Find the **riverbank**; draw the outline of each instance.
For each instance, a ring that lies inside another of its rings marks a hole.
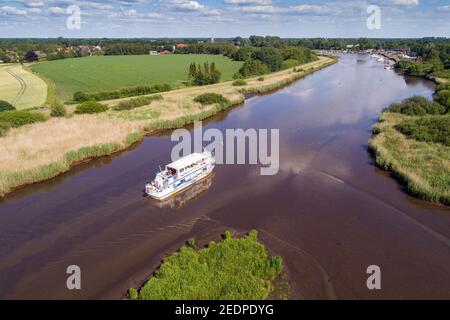
[[[49,179],[67,171],[76,164],[94,158],[108,155],[125,149],[139,141],[146,135],[153,134],[156,130],[182,127],[196,120],[203,120],[215,114],[245,101],[245,93],[261,93],[273,91],[304,77],[309,74],[335,63],[337,58],[321,57],[318,61],[313,62],[296,67],[296,71],[289,69],[276,73],[265,75],[263,81],[258,77],[247,79],[247,85],[239,87],[234,86],[231,81],[213,85],[176,90],[161,94],[163,99],[159,101],[154,101],[149,105],[121,112],[111,110],[105,113],[96,115],[73,115],[74,106],[68,106],[69,116],[62,118],[53,118],[47,121],[10,130],[6,135],[0,138],[0,197],[21,186]],[[204,93],[219,93],[229,100],[228,105],[204,105],[194,102],[195,97]],[[132,98],[104,101],[111,108],[123,101],[131,100]]]
[[[410,138],[399,132],[396,128],[403,120],[421,118],[390,112],[383,112],[379,118],[379,123],[375,125],[373,129],[374,135],[369,141],[369,148],[374,155],[378,166],[386,170],[391,171],[396,178],[405,184],[407,192],[421,199],[450,205],[450,147],[440,143],[420,141]]]

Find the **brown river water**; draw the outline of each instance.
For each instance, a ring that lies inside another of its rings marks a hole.
[[[259,239],[268,246],[270,252],[283,257],[291,287],[291,299],[380,299],[433,298],[450,299],[450,209],[418,200],[407,195],[401,186],[387,173],[376,168],[366,148],[371,128],[381,110],[391,103],[416,94],[430,97],[433,91],[433,83],[420,79],[403,77],[377,63],[368,56],[346,55],[337,64],[315,73],[273,94],[249,98],[243,105],[218,115],[204,124],[204,128],[280,128],[280,172],[274,176],[261,176],[256,165],[217,165],[213,176],[195,186],[176,198],[162,204],[142,195],[143,186],[160,165],[170,162],[170,152],[174,144],[168,135],[150,137],[125,152],[77,166],[71,171],[54,179],[17,190],[0,201],[0,299],[98,299],[121,298],[129,287],[140,285],[159,264],[163,257],[178,248],[190,237],[203,237],[228,229],[244,232],[254,228],[259,230]],[[81,266],[82,290],[69,291],[66,287],[66,267],[73,264]],[[369,291],[366,285],[368,265],[378,265],[381,269],[381,290]]]

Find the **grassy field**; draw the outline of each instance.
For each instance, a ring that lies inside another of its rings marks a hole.
[[[247,85],[240,87],[233,86],[232,81],[206,86],[185,88],[161,93],[162,99],[154,100],[150,104],[129,110],[114,111],[114,107],[122,101],[129,101],[136,98],[127,98],[101,102],[109,105],[110,110],[104,113],[93,115],[74,115],[75,106],[67,106],[69,117],[53,118],[48,121],[11,129],[4,136],[0,137],[0,197],[20,186],[52,178],[70,169],[70,167],[80,161],[112,153],[126,148],[157,129],[182,127],[196,120],[203,120],[222,110],[241,103],[245,100],[243,92],[265,93],[278,89],[328,65],[335,63],[335,59],[321,57],[320,60],[303,65],[303,72],[295,72],[291,69],[266,75],[263,81],[259,81],[258,77],[247,79]],[[215,104],[204,106],[194,101],[196,97],[205,93],[215,93],[223,95],[230,102],[226,105]]]
[[[45,82],[35,75],[27,71],[19,64],[8,64],[6,65],[0,65],[0,100],[4,100],[9,102],[14,105],[18,109],[23,109],[35,107],[43,105],[45,103],[47,94],[47,86]]]
[[[116,90],[125,87],[166,83],[172,85],[176,88],[181,88],[186,80],[190,63],[215,62],[217,67],[222,73],[222,81],[231,80],[233,75],[239,70],[243,63],[233,61],[223,56],[215,55],[172,55],[158,56],[103,56],[69,59],[38,63],[31,66],[32,70],[54,81],[56,85],[58,97],[65,100],[72,98],[74,92],[79,91],[91,93],[95,92]]]
[[[392,171],[394,175],[406,185],[407,191],[413,195],[425,200],[435,201],[439,201],[450,206],[450,147],[440,143],[418,141],[412,138],[408,138],[397,130],[396,131],[395,126],[404,121],[410,121],[416,119],[421,119],[421,117],[414,117],[392,112],[385,112],[380,117],[380,121],[374,128],[375,135],[369,142],[369,146],[376,157],[377,165],[384,169]]]
[[[247,235],[241,238],[233,238],[229,231],[225,232],[224,239],[218,243],[211,241],[207,247],[197,250],[194,240],[190,240],[190,246],[184,247],[164,259],[163,263],[150,280],[143,286],[138,294],[138,298],[144,300],[237,300],[257,300],[266,299],[273,288],[273,280],[282,270],[282,259],[278,257],[269,258],[266,248],[257,241],[257,231],[253,230]],[[137,298],[136,293],[133,298]]]

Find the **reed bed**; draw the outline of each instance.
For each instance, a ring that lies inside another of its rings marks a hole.
[[[369,149],[375,156],[377,165],[383,169],[391,171],[395,177],[405,185],[407,192],[421,199],[450,205],[450,147],[443,144],[437,143],[418,141],[408,138],[395,129],[395,126],[402,121],[411,117],[397,113],[385,112],[380,117],[380,122],[373,127],[374,136],[369,140]]]

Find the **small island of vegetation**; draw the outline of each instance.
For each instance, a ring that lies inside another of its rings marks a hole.
[[[133,288],[128,291],[130,299],[153,300],[219,300],[223,299],[230,300],[255,300],[266,299],[273,288],[274,279],[282,272],[282,258],[278,256],[269,258],[266,248],[257,241],[257,231],[253,230],[243,237],[233,237],[229,231],[224,232],[223,240],[217,243],[212,240],[207,247],[200,249],[196,248],[195,240],[188,241],[188,246],[184,246],[178,251],[165,258],[161,265],[139,291]]]

